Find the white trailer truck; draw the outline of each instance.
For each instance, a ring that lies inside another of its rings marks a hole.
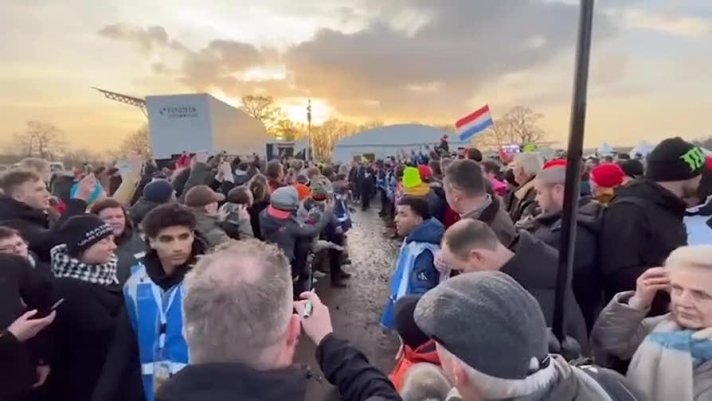
[[[223,152],[232,155],[249,155],[253,153],[265,158],[267,142],[271,140],[262,122],[242,111],[207,94],[146,96],[145,101],[149,119],[150,139],[154,158],[158,160],[171,158],[184,152],[194,153],[204,151],[214,155]]]

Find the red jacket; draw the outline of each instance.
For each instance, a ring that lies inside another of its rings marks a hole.
[[[416,349],[417,350],[412,350],[409,346],[403,345],[402,353],[389,377],[397,391],[400,391],[403,383],[403,380],[409,368],[415,364],[425,362],[434,364],[438,366],[441,365],[436,349],[435,342],[434,340],[430,340]]]

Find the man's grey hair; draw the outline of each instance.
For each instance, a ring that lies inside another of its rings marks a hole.
[[[522,169],[523,173],[529,176],[533,176],[538,174],[542,171],[544,164],[544,160],[541,154],[537,152],[525,152],[516,154],[514,158],[514,163],[517,167]]]
[[[279,345],[286,335],[293,310],[293,293],[290,264],[285,256],[276,246],[256,240],[246,240],[232,243],[202,257],[185,279],[184,316],[184,331],[189,348],[190,362],[194,364],[238,362],[259,370],[269,369],[279,350]]]

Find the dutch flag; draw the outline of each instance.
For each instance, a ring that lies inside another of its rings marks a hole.
[[[479,134],[493,125],[493,120],[491,116],[489,106],[485,104],[485,106],[462,118],[455,123],[458,134],[461,141],[467,141]]]

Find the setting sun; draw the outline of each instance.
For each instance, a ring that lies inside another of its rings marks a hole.
[[[307,124],[307,112],[308,98],[289,98],[287,99],[281,99],[279,103],[289,119],[296,122]],[[324,101],[320,99],[311,99],[312,111],[312,125],[319,125],[323,123],[331,117],[333,113],[332,108]]]

